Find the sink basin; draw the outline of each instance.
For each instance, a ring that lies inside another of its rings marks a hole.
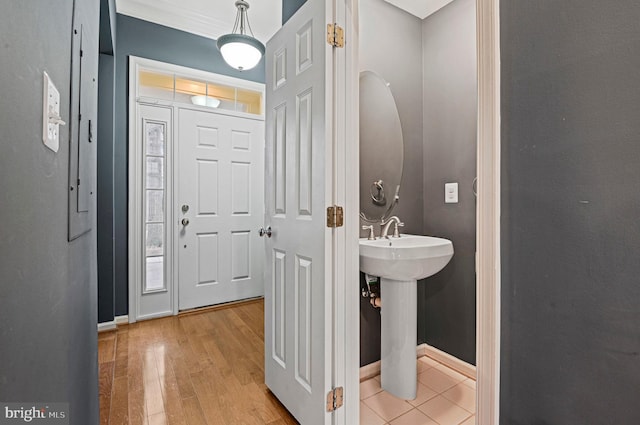
[[[452,242],[446,239],[428,236],[408,235],[402,234],[400,238],[379,239],[375,240],[360,239],[359,245],[360,249],[360,270],[371,275],[399,281],[418,280],[428,277],[442,270],[451,259],[454,252]]]

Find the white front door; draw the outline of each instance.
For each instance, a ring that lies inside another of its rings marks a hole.
[[[264,170],[264,121],[259,118],[240,117],[225,113],[183,108],[178,111],[178,126],[177,151],[178,156],[176,222],[178,245],[179,309],[183,310],[264,295],[263,269],[264,251],[257,234],[264,212],[263,180]]]
[[[333,98],[332,47],[326,43],[326,23],[331,22],[332,0],[308,0],[267,44],[266,55],[266,196],[265,227],[271,226],[271,237],[264,237],[266,249],[265,279],[265,379],[268,387],[297,419],[305,425],[330,424],[333,416],[326,409],[326,395],[332,384],[333,324],[332,319],[333,257],[332,244],[335,232],[326,226],[326,208],[333,203],[333,139],[332,124]]]

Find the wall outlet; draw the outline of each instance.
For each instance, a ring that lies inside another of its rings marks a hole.
[[[60,125],[65,125],[66,123],[60,118],[60,95],[57,89],[46,72],[44,72],[43,106],[43,141],[45,145],[54,152],[58,152],[59,147]]]
[[[445,203],[458,203],[458,184],[457,182],[455,183],[446,183],[445,186]]]

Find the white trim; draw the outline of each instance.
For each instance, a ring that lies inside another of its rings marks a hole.
[[[173,108],[156,105],[150,105],[136,102],[130,111],[129,126],[130,135],[129,142],[129,223],[128,227],[129,249],[129,316],[131,322],[156,316],[157,311],[172,311],[174,301],[171,290],[173,273],[171,260],[174,234],[171,225],[174,213],[172,188],[170,184],[173,178],[173,153],[174,149],[173,114]],[[165,288],[157,291],[144,291],[144,285],[146,270],[144,248],[144,207],[143,203],[145,190],[143,182],[144,156],[142,129],[147,121],[152,122],[161,120],[166,126],[165,167],[165,208],[166,212],[165,221],[165,246],[164,255],[167,260],[164,264]],[[137,86],[137,77],[129,81],[136,85],[130,88],[134,93]],[[132,64],[131,67],[135,73],[138,68]],[[154,314],[149,316],[149,310]]]
[[[124,315],[120,316],[116,316],[114,319],[116,325],[125,325],[129,323],[129,316],[127,315]]]
[[[198,111],[211,113],[213,112],[218,115],[223,115],[265,122],[265,115],[260,115],[238,111],[219,109],[212,110],[212,108],[204,106],[200,106],[186,103],[180,103],[175,101],[156,99],[147,97],[139,96],[136,103],[151,106],[164,106],[168,108],[174,108],[174,115],[179,110],[177,109]],[[173,131],[177,133],[177,122]]]
[[[110,331],[115,330],[117,329],[117,325],[115,321],[109,321],[111,322],[107,322],[99,323],[97,325],[97,331],[98,333]]]
[[[427,344],[423,343],[416,347],[416,358],[427,356],[436,361],[472,379],[476,380],[476,367],[449,354]],[[367,380],[380,374],[381,366],[381,361],[379,360],[359,368],[359,377],[360,381]]]
[[[484,425],[499,425],[500,373],[500,165],[500,53],[499,0],[477,0],[478,111],[478,144],[477,148],[478,186],[477,225],[477,321],[476,345],[477,383],[476,401],[477,409],[476,417],[477,423]]]
[[[470,378],[475,380],[477,375],[476,366],[468,363],[437,348],[424,343],[417,347],[418,353],[418,357],[426,356]]]
[[[165,310],[167,311],[162,311],[144,315],[139,315],[136,320],[139,321],[147,320],[165,317],[174,315],[172,310]],[[133,323],[134,321],[130,322]]]
[[[128,245],[128,281],[127,283],[129,294],[128,300],[129,304],[128,314],[130,318],[130,323],[136,322],[138,312],[137,305],[138,295],[136,291],[136,285],[131,283],[136,281],[136,277],[138,274],[137,267],[139,263],[137,252],[137,248],[139,244],[137,227],[139,226],[139,222],[138,218],[141,213],[138,209],[136,200],[137,196],[137,189],[140,185],[140,179],[137,175],[137,156],[135,144],[130,141],[136,140],[137,104],[136,105],[137,90],[137,66],[134,66],[134,61],[129,59],[129,82],[128,87],[129,91],[128,136],[127,140],[128,148],[128,225],[127,231]]]
[[[333,425],[350,425],[359,423],[360,404],[359,399],[360,326],[359,253],[359,134],[358,106],[359,100],[359,75],[358,0],[337,0],[335,7],[335,22],[345,30],[345,48],[333,49],[335,64],[334,94],[336,105],[333,116],[336,140],[333,160],[336,178],[336,204],[345,207],[344,227],[337,230],[334,252],[338,274],[335,280],[333,307],[335,320],[334,329],[334,386],[345,386],[344,408],[337,410],[333,421]]]
[[[171,263],[172,271],[171,277],[172,283],[170,290],[172,294],[172,310],[169,315],[179,315],[179,237],[173,238],[173,244],[169,247],[170,253],[169,263]],[[180,161],[179,155],[181,150],[177,147],[178,139],[176,135],[180,134],[179,121],[176,117],[178,117],[178,106],[172,105],[173,115],[174,147],[172,150],[175,172],[172,172],[172,180],[166,183],[171,189],[171,193],[176,195],[176,198],[172,198],[172,210],[175,210],[177,197],[179,193],[179,182],[177,176],[177,168]],[[140,102],[140,97],[137,101]]]
[[[122,325],[127,325],[129,322],[128,315],[122,316],[116,316],[112,321],[100,323],[97,324],[97,329],[98,333],[103,332],[115,330]]]
[[[381,371],[381,360],[377,361],[364,366],[360,367],[359,372],[359,377],[360,381],[364,381],[379,375]],[[418,354],[417,357],[421,357]]]

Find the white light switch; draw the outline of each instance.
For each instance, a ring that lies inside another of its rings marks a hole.
[[[445,203],[458,203],[458,183],[446,183],[445,186]]]
[[[46,72],[44,72],[43,108],[43,141],[46,146],[53,151],[57,152],[59,148],[59,139],[60,131],[59,126],[67,124],[60,118],[60,94]]]

